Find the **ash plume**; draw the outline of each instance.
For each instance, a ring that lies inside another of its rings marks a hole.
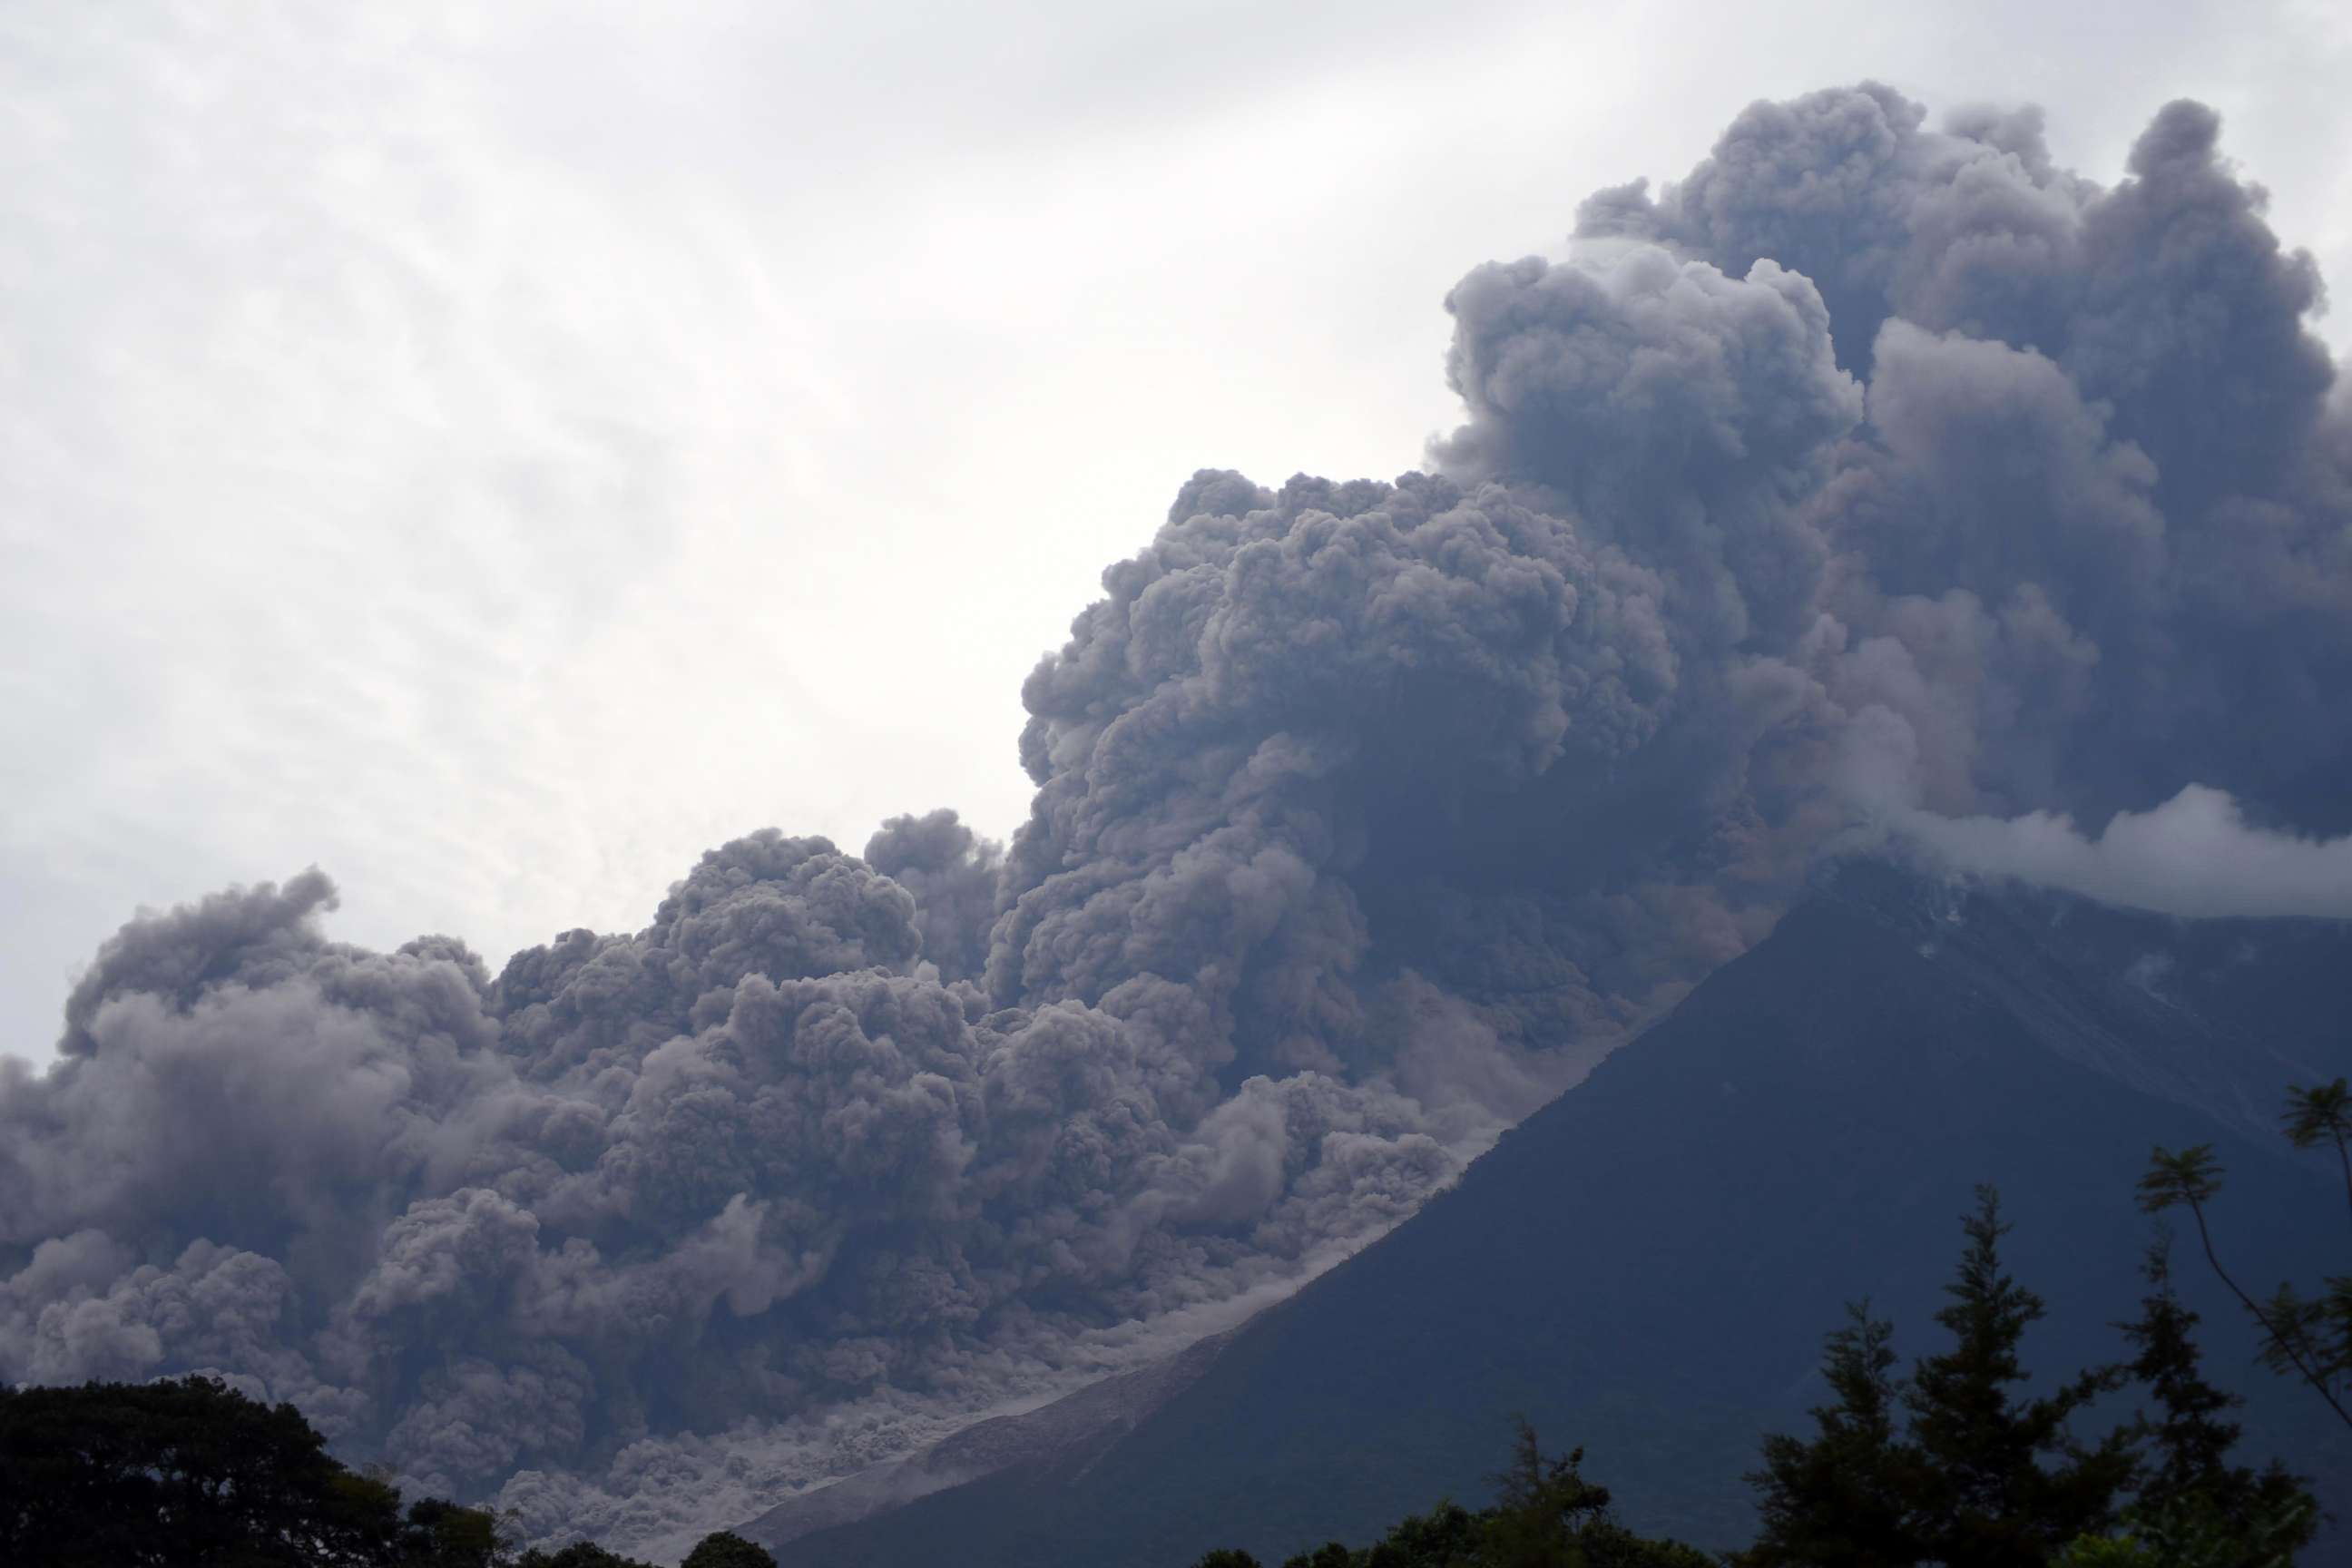
[[[656,1550],[939,1432],[998,1401],[1067,1385],[1225,1324],[1409,1214],[1503,1130],[1766,931],[1822,856],[1904,838],[1959,865],[2195,912],[2329,911],[2352,813],[2352,415],[2306,322],[2322,299],[2310,258],[2282,249],[2199,104],[2164,107],[2111,188],[2053,166],[2035,111],[1927,111],[1871,84],[1749,109],[1684,181],[1592,195],[1563,257],[1481,266],[1447,296],[1465,422],[1393,483],[1200,472],[1024,689],[1032,814],[1003,847],[941,811],[889,821],[858,854],[767,829],[709,851],[634,935],[568,931],[491,971],[452,938],[373,953],[328,938],[333,886],[315,869],[126,924],[71,993],[57,1065],[0,1076],[0,1377],[44,1382],[210,1371],[303,1408],[344,1451],[432,1489],[502,1501],[534,1529]],[[2259,845],[2219,891],[2198,881],[2198,854],[2232,836]]]

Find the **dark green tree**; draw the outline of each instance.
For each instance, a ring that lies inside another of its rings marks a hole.
[[[682,1562],[681,1568],[777,1568],[776,1559],[765,1548],[731,1531],[722,1531],[704,1536]]]
[[[327,1453],[323,1439],[290,1405],[263,1405],[215,1379],[192,1377],[141,1385],[92,1384],[78,1388],[0,1388],[0,1560],[16,1568],[170,1568],[200,1562],[236,1568],[339,1568],[393,1563],[402,1536],[396,1489],[348,1471]]]
[[[1866,1301],[1849,1305],[1850,1322],[1826,1338],[1822,1370],[1835,1400],[1811,1411],[1816,1431],[1810,1441],[1790,1435],[1773,1434],[1763,1439],[1763,1467],[1747,1478],[1759,1493],[1761,1527],[1758,1542],[1738,1560],[1750,1568],[1903,1568],[1920,1561],[1924,1552],[1913,1534],[1910,1514],[1922,1461],[1918,1451],[1900,1436],[1901,1396],[1890,1323],[1872,1317]]]
[[[1357,1559],[1361,1568],[1460,1568],[1477,1563],[1485,1517],[1447,1500],[1425,1514],[1407,1517]]]
[[[79,1387],[0,1388],[0,1564],[13,1568],[647,1568],[590,1545],[517,1555],[494,1514],[437,1499],[420,1499],[403,1511],[400,1490],[379,1475],[352,1471],[327,1452],[323,1437],[290,1405],[263,1405],[215,1379],[191,1377],[146,1384],[90,1384]],[[774,1568],[763,1553],[741,1568]]]
[[[411,1505],[404,1523],[396,1559],[399,1568],[504,1568],[513,1561],[511,1544],[495,1515],[486,1510],[461,1507],[445,1500],[427,1498]]]
[[[1579,1543],[1589,1526],[1606,1518],[1611,1496],[1606,1489],[1586,1480],[1580,1472],[1584,1452],[1580,1447],[1564,1457],[1546,1457],[1533,1426],[1521,1417],[1517,1424],[1510,1464],[1495,1479],[1497,1500],[1488,1513],[1480,1542],[1481,1568],[1580,1568],[1583,1561]]]
[[[1301,1552],[1282,1561],[1282,1568],[1355,1568],[1358,1554],[1332,1539],[1309,1552]]]
[[[1356,1568],[1360,1556],[1339,1542],[1329,1542],[1311,1553],[1296,1554],[1284,1562],[1283,1568]]]
[[[2117,1325],[2137,1352],[2128,1373],[2155,1397],[2156,1414],[2141,1414],[2130,1429],[2149,1449],[2134,1501],[2112,1535],[2084,1538],[2061,1561],[2074,1568],[2285,1568],[2316,1531],[2319,1510],[2305,1484],[2274,1462],[2262,1472],[2229,1461],[2242,1429],[2229,1415],[2241,1400],[2207,1381],[2193,1332],[2200,1319],[2179,1300],[2169,1272],[2170,1236],[2160,1231],[2147,1249],[2142,1270],[2149,1285],[2137,1319]]]
[[[1714,1568],[1714,1558],[1682,1543],[1640,1536],[1618,1522],[1610,1512],[1608,1491],[1581,1475],[1581,1449],[1562,1458],[1545,1455],[1533,1430],[1523,1419],[1517,1426],[1510,1465],[1494,1479],[1498,1497],[1493,1505],[1475,1513],[1450,1500],[1398,1522],[1370,1547],[1352,1550],[1336,1542],[1287,1559],[1282,1568]],[[1201,1558],[1193,1568],[1256,1568],[1247,1553],[1227,1550]]]
[[[2261,1473],[2229,1460],[2242,1428],[2230,1415],[2242,1401],[2207,1381],[2194,1332],[2200,1317],[2180,1301],[2169,1270],[2169,1236],[2160,1233],[2148,1248],[2142,1269],[2149,1286],[2138,1319],[2118,1325],[2136,1351],[2129,1373],[2155,1397],[2157,1415],[2142,1416],[2134,1429],[2152,1448],[2135,1506],[2139,1515],[2200,1510],[2251,1533],[2258,1521],[2277,1521],[2303,1511],[2315,1528],[2316,1507],[2305,1487],[2274,1462]]]
[[[1621,1524],[1611,1510],[1611,1492],[1581,1475],[1583,1450],[1576,1447],[1564,1457],[1545,1456],[1533,1426],[1521,1417],[1517,1426],[1510,1465],[1496,1478],[1496,1502],[1480,1517],[1474,1562],[1481,1568],[1708,1568],[1709,1558],[1678,1542],[1640,1537]]]
[[[2055,1560],[2055,1568],[2294,1568],[2296,1554],[2314,1533],[2316,1512],[2307,1498],[2259,1506],[2251,1516],[2230,1521],[2198,1500],[2151,1510],[2134,1509],[2126,1515],[2123,1528],[2110,1534],[2081,1537]]]
[[[1763,1526],[1757,1543],[1736,1560],[1748,1568],[1899,1568],[1927,1562],[1960,1568],[2039,1568],[2076,1538],[2105,1531],[2137,1471],[2132,1432],[2120,1431],[2088,1447],[2071,1436],[2072,1419],[2128,1375],[2121,1366],[2095,1369],[2042,1396],[2024,1395],[2023,1335],[2044,1313],[2043,1302],[2006,1273],[1999,1254],[2005,1226],[1993,1188],[1981,1187],[1975,1210],[1962,1220],[1966,1244],[1937,1321],[1952,1335],[1950,1349],[1918,1362],[1907,1382],[1896,1381],[1890,1325],[1871,1317],[1865,1304],[1849,1309],[1853,1321],[1828,1338],[1823,1370],[1835,1399],[1813,1411],[1814,1436],[1767,1437],[1762,1468],[1748,1478],[1759,1492]]]
[[[2011,1227],[2000,1219],[1998,1193],[1979,1186],[1977,1209],[1962,1220],[1967,1244],[1937,1321],[1954,1336],[1951,1349],[1918,1363],[1904,1395],[1911,1440],[1920,1453],[1912,1525],[1927,1558],[1958,1568],[2023,1568],[2046,1563],[2071,1540],[2108,1527],[2137,1468],[2128,1432],[2118,1432],[2086,1448],[2069,1435],[2071,1418],[2126,1379],[2120,1366],[2087,1371],[2046,1396],[2024,1397],[2016,1392],[2029,1378],[2020,1354],[2024,1333],[2047,1311],[2042,1300],[2006,1273],[1999,1243]]]
[[[654,1568],[651,1564],[620,1555],[591,1542],[575,1542],[551,1552],[535,1548],[526,1553],[518,1561],[517,1568]]]
[[[2229,1473],[2225,1458],[2239,1436],[2239,1424],[2225,1418],[2239,1400],[2210,1384],[2202,1374],[2201,1355],[2192,1335],[2200,1316],[2181,1303],[2169,1274],[2169,1236],[2160,1230],[2147,1250],[2142,1271],[2149,1285],[2138,1319],[2116,1325],[2137,1351],[2130,1372],[2155,1397],[2158,1415],[2140,1417],[2139,1431],[2153,1441],[2154,1458],[2138,1488],[2141,1500],[2171,1500],[2197,1490],[2238,1492],[2243,1472]]]

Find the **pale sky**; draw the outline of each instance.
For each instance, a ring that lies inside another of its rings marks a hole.
[[[1195,467],[1391,477],[1454,416],[1442,374],[1445,289],[1480,259],[1559,250],[1583,194],[1633,176],[1678,177],[1745,102],[1875,76],[1929,103],[2040,101],[2058,158],[2104,183],[2158,105],[2186,94],[2222,110],[2226,148],[2273,191],[2275,226],[2352,284],[2352,8],[2335,4],[1349,4],[396,5],[22,0],[0,17],[0,1050],[45,1059],[73,971],[133,910],[320,864],[344,889],[334,932],[374,946],[454,931],[491,960],[571,925],[634,930],[704,847],[768,823],[857,846],[882,816],[948,804],[1000,837],[1022,816],[1019,683]],[[2352,321],[2322,323],[2342,354]]]

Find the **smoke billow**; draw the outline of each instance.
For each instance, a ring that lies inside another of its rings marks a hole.
[[[2200,105],[2165,107],[2111,189],[2052,166],[2033,112],[1960,111],[1932,132],[1920,107],[1870,85],[1748,110],[1681,184],[1593,195],[1564,258],[1482,266],[1448,296],[1465,423],[1395,483],[1199,474],[1024,689],[1034,810],[1008,847],[981,841],[950,812],[893,820],[858,855],[767,830],[709,851],[633,936],[569,931],[490,972],[462,942],[436,936],[381,954],[328,940],[332,886],[316,870],[127,924],[72,993],[58,1065],[0,1078],[0,1377],[50,1381],[211,1370],[306,1409],[344,1449],[425,1485],[654,1548],[787,1486],[876,1458],[993,1401],[1059,1386],[1230,1319],[1409,1214],[1497,1133],[1766,929],[1822,855],[1905,835],[1960,863],[2185,910],[2327,910],[2352,818],[2352,422],[2306,320],[2321,299],[2311,261],[2282,250]],[[2233,834],[2261,840],[2220,893],[2199,884],[2198,855]]]

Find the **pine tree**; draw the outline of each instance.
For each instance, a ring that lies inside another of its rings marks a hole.
[[[2084,1448],[2068,1433],[2069,1419],[2101,1394],[2121,1385],[2126,1373],[2119,1366],[2087,1372],[2047,1396],[2020,1399],[2011,1391],[2029,1379],[2019,1352],[2026,1329],[2046,1314],[2042,1300],[2005,1273],[1999,1242],[2011,1227],[2000,1221],[1997,1192],[1980,1186],[1977,1210],[1962,1222],[1968,1243],[1937,1321],[1955,1336],[1952,1349],[1919,1363],[1905,1397],[1912,1436],[1923,1460],[1914,1520],[1927,1557],[1957,1568],[2036,1568],[2081,1534],[2101,1532],[2114,1521],[2118,1494],[2129,1488],[2136,1468],[2128,1432],[2114,1433],[2095,1447]]]
[[[2191,1335],[2200,1317],[2180,1301],[2169,1274],[2169,1236],[2161,1232],[2149,1247],[2142,1268],[2149,1285],[2138,1320],[2116,1325],[2137,1350],[2129,1369],[2135,1380],[2148,1386],[2162,1415],[2156,1420],[2142,1417],[2138,1429],[2154,1442],[2155,1462],[2142,1480],[2138,1494],[2143,1502],[2168,1502],[2197,1491],[2238,1497],[2246,1471],[2230,1472],[2225,1460],[2242,1428],[2225,1416],[2239,1400],[2209,1384],[2202,1375],[2201,1355]]]
[[[1612,1497],[1606,1489],[1585,1480],[1580,1471],[1584,1451],[1579,1447],[1561,1459],[1544,1456],[1534,1428],[1523,1418],[1517,1422],[1511,1465],[1495,1479],[1498,1494],[1480,1542],[1479,1562],[1484,1568],[1584,1568],[1577,1540],[1589,1524],[1604,1517]]]
[[[2161,1231],[2148,1247],[2142,1270],[2149,1284],[2138,1319],[2117,1325],[2137,1350],[2128,1373],[2153,1394],[2159,1415],[2140,1416],[2132,1432],[2154,1449],[2126,1523],[2130,1535],[2160,1542],[2180,1555],[2192,1541],[2202,1545],[2202,1561],[2247,1568],[2289,1560],[2315,1532],[2319,1510],[2304,1483],[2274,1462],[2263,1472],[2228,1462],[2242,1428],[2228,1415],[2242,1401],[2207,1382],[2193,1333],[2200,1317],[2180,1301],[2169,1273],[2170,1237]]]
[[[1917,1484],[1918,1451],[1898,1438],[1900,1385],[1892,1373],[1896,1363],[1890,1323],[1871,1317],[1867,1301],[1849,1305],[1850,1323],[1827,1336],[1822,1372],[1837,1399],[1811,1411],[1817,1433],[1811,1442],[1783,1433],[1768,1436],[1763,1442],[1764,1467],[1746,1479],[1759,1491],[1761,1531],[1756,1543],[1738,1560],[1748,1568],[1907,1568],[1924,1556],[1909,1528],[1910,1491]]]

